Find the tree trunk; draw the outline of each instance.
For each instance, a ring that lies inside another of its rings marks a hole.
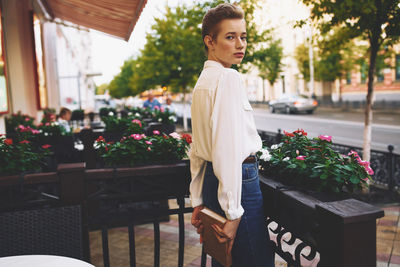
[[[263,102],[266,102],[266,98],[265,87],[265,79],[262,79],[262,86],[263,90],[262,88],[263,92]]]
[[[370,55],[370,61],[368,73],[368,90],[366,98],[365,117],[364,135],[363,152],[363,161],[370,161],[371,139],[371,135],[372,111],[373,88],[374,76],[375,72],[376,64],[377,53],[379,48],[379,44],[378,40],[379,36],[378,34],[372,34],[370,41],[371,50]]]

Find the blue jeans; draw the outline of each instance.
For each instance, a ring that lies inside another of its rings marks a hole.
[[[263,200],[259,184],[258,167],[258,162],[253,163],[242,163],[242,187],[241,204],[244,210],[237,232],[232,250],[233,267],[275,267],[274,261],[275,255],[273,245],[270,240],[263,209]],[[225,217],[225,214],[219,204],[217,195],[219,182],[213,171],[212,162],[207,162],[202,192],[203,202],[205,206]],[[215,260],[212,259],[212,267],[224,267]]]

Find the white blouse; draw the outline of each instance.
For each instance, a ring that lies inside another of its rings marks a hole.
[[[252,112],[252,108],[249,102],[241,76],[235,69],[227,68],[215,61],[207,60],[194,88],[191,108],[192,128],[192,136],[193,142],[189,153],[191,174],[192,180],[190,186],[191,200],[193,208],[202,204],[202,189],[207,160],[212,162],[214,174],[219,179],[218,199],[221,207],[230,221],[241,217],[244,211],[241,205],[242,175],[242,163],[250,154],[254,154],[262,148],[262,142],[256,128]]]

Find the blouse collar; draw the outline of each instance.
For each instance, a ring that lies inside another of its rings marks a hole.
[[[216,61],[212,60],[207,60],[206,62],[205,60],[204,67],[205,68],[212,67],[216,67],[223,68],[225,67],[220,63]]]

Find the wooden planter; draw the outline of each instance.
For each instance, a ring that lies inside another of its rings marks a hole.
[[[376,219],[384,217],[384,211],[369,204],[351,198],[334,200],[329,196],[329,201],[322,200],[291,187],[286,186],[270,177],[260,175],[261,188],[264,196],[264,207],[269,223],[276,222],[278,226],[271,229],[277,235],[276,246],[276,252],[290,264],[294,266],[300,266],[300,256],[302,252],[308,260],[312,260],[317,252],[321,255],[318,266],[326,267],[369,266],[376,266]],[[283,242],[293,245],[296,238],[302,241],[296,248],[295,255],[282,251]],[[282,236],[289,232],[292,237],[289,241],[283,241]],[[311,252],[307,253],[301,251],[307,247],[311,248]]]

